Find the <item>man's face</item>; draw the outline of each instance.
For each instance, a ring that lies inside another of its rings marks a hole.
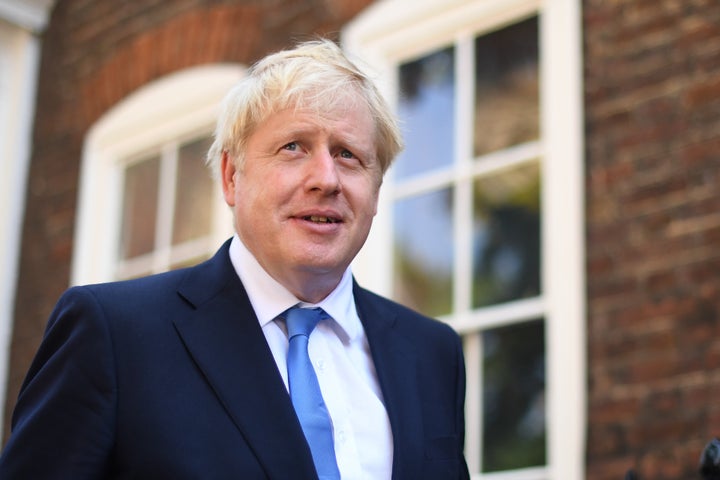
[[[366,240],[376,209],[382,174],[376,155],[374,122],[365,105],[356,105],[325,112],[289,108],[273,114],[259,124],[248,140],[243,165],[239,169],[227,154],[223,157],[222,172],[225,201],[234,209],[236,228],[243,242],[267,272],[302,300],[318,302],[336,286],[345,270]]]

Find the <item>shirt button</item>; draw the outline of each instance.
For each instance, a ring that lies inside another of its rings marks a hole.
[[[320,373],[324,373],[326,365],[326,364],[324,359],[320,359],[317,361],[316,368]]]

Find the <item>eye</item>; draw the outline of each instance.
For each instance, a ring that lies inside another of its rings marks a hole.
[[[296,151],[298,147],[298,146],[297,142],[293,142],[290,142],[283,146],[283,149],[291,151]]]
[[[340,153],[340,155],[342,158],[349,159],[355,158],[355,155],[353,153],[346,149],[343,149]]]

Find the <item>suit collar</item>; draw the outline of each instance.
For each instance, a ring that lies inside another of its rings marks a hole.
[[[355,312],[355,304],[353,298],[353,282],[349,267],[344,273],[338,285],[327,297],[317,304],[306,304],[294,296],[290,291],[271,276],[261,265],[236,234],[232,239],[229,248],[229,256],[235,272],[241,281],[262,327],[275,319],[289,308],[300,303],[304,306],[318,306],[324,309],[334,320],[333,327],[344,342],[351,341],[361,334],[361,327],[360,322]]]
[[[175,327],[189,353],[255,454],[270,478],[316,479],[311,456],[285,387],[246,293],[229,260],[228,253],[229,242],[226,242],[212,259],[189,270],[177,292],[193,307],[174,320]]]

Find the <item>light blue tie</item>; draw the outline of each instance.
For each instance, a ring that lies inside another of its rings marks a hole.
[[[319,384],[308,354],[309,336],[319,321],[327,315],[321,308],[307,308],[293,307],[287,311],[286,318],[289,340],[289,348],[287,360],[288,380],[290,396],[297,415],[312,453],[313,460],[320,480],[340,480],[340,475],[334,450],[332,426],[328,412],[320,390]]]

